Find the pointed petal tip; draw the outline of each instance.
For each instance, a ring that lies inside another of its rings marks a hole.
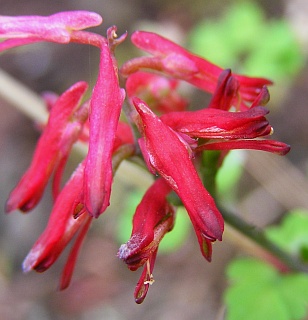
[[[38,249],[34,250],[31,250],[28,254],[24,260],[22,264],[22,269],[24,273],[26,273],[30,272],[30,271],[35,269],[35,265],[37,264],[38,259],[40,255],[40,250],[36,250]]]
[[[137,304],[141,304],[145,299],[147,295],[149,288],[150,284],[149,283],[145,283],[145,281],[142,281],[142,278],[140,278],[140,283],[139,281],[135,289],[134,295],[135,301]]]
[[[136,109],[140,116],[144,115],[148,114],[146,115],[154,116],[154,114],[151,110],[146,104],[146,103],[137,97],[135,97],[131,99]]]
[[[8,214],[15,210],[16,209],[15,206],[12,205],[9,200],[11,199],[8,199],[5,205],[4,210],[6,214]]]

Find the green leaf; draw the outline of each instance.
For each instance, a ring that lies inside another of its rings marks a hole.
[[[279,226],[268,227],[265,231],[267,237],[283,249],[294,255],[296,255],[304,261],[308,261],[308,221],[308,211],[304,209],[295,209],[289,212],[284,218],[282,222]]]
[[[276,79],[283,79],[297,74],[297,73],[304,64],[304,57],[301,53],[299,45],[295,38],[295,37],[286,21],[280,20],[273,21],[268,23],[266,31],[259,40],[255,42],[255,47],[251,51],[243,65],[245,72],[259,76],[266,75]]]
[[[308,300],[308,276],[304,274],[293,274],[284,276],[281,282],[280,287],[280,292],[285,302],[290,313],[291,319],[302,319],[307,312]],[[294,288],[297,290],[290,290]]]
[[[224,299],[227,306],[227,320],[249,319],[250,320],[291,320],[302,319],[306,314],[308,303],[308,276],[305,274],[281,274],[271,266],[258,260],[250,258],[234,260],[228,267],[227,272],[227,276],[231,286],[225,292]]]
[[[224,68],[232,68],[236,73],[243,73],[253,76],[265,76],[275,80],[290,80],[303,67],[305,59],[298,42],[288,23],[282,19],[275,19],[267,20],[260,6],[252,1],[247,2],[237,2],[230,6],[221,17],[215,20],[208,19],[196,25],[189,36],[189,49]]]

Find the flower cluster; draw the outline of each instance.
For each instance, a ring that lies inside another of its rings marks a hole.
[[[198,167],[202,153],[208,150],[222,150],[220,163],[229,149],[256,149],[284,155],[289,151],[289,145],[266,138],[274,131],[266,118],[267,110],[263,106],[270,100],[266,85],[271,84],[268,79],[244,77],[223,69],[193,54],[176,44],[154,33],[137,31],[131,35],[132,44],[150,54],[128,60],[119,69],[115,55],[115,47],[126,39],[126,34],[118,38],[115,27],[108,28],[107,38],[84,29],[101,24],[102,19],[98,14],[84,11],[60,12],[47,17],[38,16],[0,17],[0,51],[19,46],[41,41],[65,44],[73,42],[96,46],[100,51],[100,62],[97,80],[89,100],[84,99],[89,84],[82,81],[76,83],[58,97],[48,95],[44,97],[49,110],[49,120],[44,126],[30,166],[10,195],[6,205],[6,211],[10,212],[17,209],[26,212],[34,208],[41,198],[48,181],[52,178],[54,203],[47,226],[25,259],[23,265],[24,271],[35,270],[42,273],[53,264],[74,237],[74,242],[63,272],[60,285],[62,289],[69,285],[78,252],[93,219],[99,217],[109,205],[114,174],[122,161],[138,157],[143,161],[145,169],[153,174],[153,184],[146,192],[135,212],[131,237],[118,251],[118,257],[124,261],[130,270],[144,268],[135,291],[135,299],[138,304],[143,301],[153,280],[152,273],[160,241],[173,227],[176,217],[176,207],[168,200],[171,193],[175,193],[186,209],[196,234],[203,256],[210,261],[212,253],[212,243],[223,238],[224,222],[213,198],[205,188]],[[184,81],[213,95],[208,106],[200,105],[198,111],[189,111],[189,101],[180,94],[179,84]],[[61,182],[66,163],[73,146],[78,140],[88,145],[87,155],[61,189]],[[119,79],[123,79],[123,88],[120,87]],[[122,112],[126,120],[122,120]]]

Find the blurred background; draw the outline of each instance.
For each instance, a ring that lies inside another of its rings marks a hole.
[[[206,262],[202,257],[195,237],[184,214],[179,213],[179,222],[171,246],[166,244],[158,256],[154,271],[155,282],[142,305],[135,305],[133,294],[140,272],[130,272],[116,256],[119,245],[128,240],[130,233],[130,219],[135,207],[146,188],[148,178],[140,176],[140,182],[134,176],[120,170],[115,179],[111,206],[105,214],[94,223],[85,242],[77,263],[71,286],[62,293],[56,290],[65,255],[49,270],[43,274],[23,274],[21,268],[22,261],[44,228],[52,205],[49,189],[40,205],[28,215],[15,212],[6,216],[3,210],[7,197],[29,164],[39,133],[31,120],[17,110],[0,96],[0,247],[0,318],[6,320],[51,319],[55,320],[84,319],[151,319],[205,319],[209,320],[224,319],[223,291],[227,284],[225,273],[226,264],[236,256],[254,252],[246,252],[242,241],[227,231],[223,243],[215,243],[212,263]],[[108,26],[117,25],[119,36],[127,30],[130,35],[135,29],[153,30],[220,65],[239,73],[270,78],[276,83],[270,90],[272,94],[268,107],[271,111],[269,118],[275,130],[273,138],[289,143],[293,149],[286,158],[254,152],[236,152],[220,176],[220,199],[224,205],[229,206],[248,221],[260,227],[277,222],[287,212],[297,207],[308,208],[307,191],[308,121],[307,112],[308,90],[308,2],[304,0],[272,0],[268,1],[204,0],[90,0],[59,1],[35,0],[0,0],[0,15],[48,15],[59,11],[82,10],[94,11],[102,15],[104,23],[94,30],[104,35]],[[48,90],[60,93],[79,80],[88,81],[92,87],[96,79],[99,53],[97,49],[79,45],[36,44],[7,52],[0,56],[0,67],[36,93]],[[120,65],[126,60],[138,54],[137,50],[127,41],[116,50]],[[193,99],[197,107],[205,104],[207,97],[199,94]],[[77,155],[69,161],[72,168],[80,159]]]

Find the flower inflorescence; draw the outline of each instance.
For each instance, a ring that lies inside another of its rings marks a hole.
[[[117,168],[123,160],[139,157],[155,179],[136,209],[131,237],[118,251],[118,257],[124,261],[130,270],[144,268],[135,291],[135,302],[142,303],[153,280],[152,274],[160,241],[166,233],[172,230],[176,217],[176,206],[168,202],[168,195],[174,191],[186,209],[195,231],[203,256],[210,261],[212,253],[212,243],[223,238],[224,222],[212,196],[205,188],[196,165],[206,150],[221,150],[220,164],[228,151],[234,149],[256,149],[284,155],[289,151],[289,145],[268,139],[273,130],[266,118],[268,110],[264,107],[270,98],[267,87],[272,82],[266,79],[246,77],[224,70],[155,33],[136,31],[131,35],[133,45],[151,54],[127,60],[119,69],[115,55],[115,47],[125,40],[127,33],[117,39],[115,26],[108,29],[106,38],[98,34],[83,30],[101,23],[102,19],[98,14],[85,11],[60,12],[47,17],[36,16],[0,17],[0,51],[27,44],[43,41],[67,44],[73,42],[96,46],[100,51],[100,61],[98,77],[89,100],[83,99],[89,85],[83,81],[75,83],[59,97],[44,95],[49,111],[49,120],[43,128],[30,166],[10,195],[6,205],[7,213],[17,209],[27,212],[34,208],[41,198],[48,182],[52,177],[54,203],[47,226],[26,257],[23,264],[24,271],[35,270],[42,273],[53,264],[71,240],[75,240],[63,271],[60,285],[62,289],[69,285],[80,246],[94,218],[98,218],[109,206],[113,178]],[[197,111],[189,111],[189,101],[180,94],[178,87],[181,81],[187,82],[199,89],[213,94],[210,103]],[[62,174],[73,146],[78,140],[88,145],[88,153],[61,189]],[[122,89],[119,83],[119,78],[124,79]],[[119,120],[122,112],[127,120]]]

